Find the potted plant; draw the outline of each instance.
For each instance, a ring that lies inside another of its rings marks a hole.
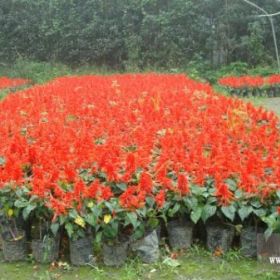
[[[270,207],[267,207],[268,210],[265,216],[262,217],[262,221],[266,224],[267,228],[263,234],[258,234],[257,238],[258,254],[258,259],[262,260],[268,257],[278,257],[280,253],[280,196],[280,192],[279,190],[271,194],[270,200],[270,204],[269,202]]]
[[[25,233],[24,223],[22,219],[22,209],[18,208],[16,204],[17,198],[26,195],[26,190],[18,187],[15,187],[11,185],[7,185],[0,189],[0,225],[2,241],[4,258],[7,261],[17,261],[24,260],[27,256],[26,231]]]
[[[263,233],[264,231],[262,224],[263,224],[262,219],[266,214],[267,210],[267,206],[262,204],[259,197],[246,194],[240,189],[235,192],[235,197],[237,201],[238,209],[237,213],[241,222],[240,232],[240,240],[241,252],[244,256],[249,257],[257,257],[257,237],[258,233]]]
[[[100,201],[102,212],[99,222],[97,235],[100,242],[101,240],[103,244],[102,248],[103,252],[104,263],[109,266],[121,266],[125,261],[127,257],[129,246],[130,244],[132,250],[145,262],[153,262],[157,260],[159,256],[159,247],[158,236],[156,230],[159,224],[157,207],[158,203],[162,202],[160,195],[156,196],[156,199],[153,198],[153,194],[147,190],[152,188],[152,182],[149,175],[140,175],[140,183],[138,177],[129,185],[124,183],[112,186],[111,187],[115,195],[108,200]],[[145,181],[146,188],[143,186]]]
[[[196,198],[198,201],[197,207],[192,210],[191,214],[192,220],[197,221],[200,217],[205,224],[207,238],[206,243],[209,250],[213,252],[220,249],[223,253],[229,250],[234,237],[235,227],[232,223],[234,221],[237,209],[236,201],[232,201],[233,193],[237,188],[236,183],[233,179],[228,179],[215,187],[215,180],[208,178],[205,183],[205,187],[201,188],[199,187],[191,191],[196,193]]]
[[[135,213],[130,213],[128,217],[132,224],[134,229],[137,229],[134,234],[132,234],[130,242],[131,242],[130,246],[133,252],[136,252],[137,256],[145,263],[152,263],[158,261],[160,254],[159,249],[160,227],[160,220],[164,218],[163,213],[161,212],[165,203],[165,194],[163,190],[161,190],[154,197],[150,196],[146,198],[144,207],[135,210]]]
[[[168,238],[170,246],[174,249],[185,249],[190,247],[192,243],[193,239],[193,230],[194,226],[192,221],[190,217],[190,211],[191,207],[194,203],[194,199],[190,194],[189,184],[186,175],[180,173],[176,178],[174,174],[170,174],[173,181],[173,189],[167,191],[167,201],[163,209],[164,215],[167,221],[167,226]]]
[[[59,251],[60,236],[59,231],[59,226],[58,222],[52,222],[52,218],[54,214],[50,208],[46,206],[44,199],[43,199],[36,195],[30,195],[30,197],[19,197],[15,203],[18,208],[22,209],[22,213],[24,220],[29,219],[31,224],[31,231],[30,233],[32,241],[31,242],[32,254],[35,260],[40,263],[50,263],[58,259]]]
[[[59,222],[62,226],[63,224],[69,239],[70,255],[70,260],[73,265],[77,266],[81,266],[91,264],[93,261],[93,240],[92,231],[90,226],[85,219],[75,208],[69,210],[67,214],[59,217]]]
[[[97,240],[103,244],[102,248],[103,258],[105,265],[110,266],[121,266],[126,261],[130,236],[131,236],[133,229],[131,226],[132,221],[136,227],[136,221],[133,220],[135,214],[127,213],[124,209],[120,207],[118,198],[112,198],[108,201],[100,202],[103,204],[101,218],[99,224],[97,236]],[[129,218],[131,220],[129,223]]]

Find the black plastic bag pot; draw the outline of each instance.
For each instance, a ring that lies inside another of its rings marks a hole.
[[[127,240],[126,242],[123,242],[114,244],[110,244],[104,243],[103,246],[103,256],[104,264],[108,266],[120,266],[124,264],[127,258],[128,244]]]
[[[211,224],[206,226],[207,236],[207,247],[209,250],[213,252],[217,250],[222,250],[222,252],[227,252],[230,248],[233,241],[234,235],[234,227],[230,226],[222,225]]]
[[[267,94],[268,96],[267,97],[271,98],[275,96],[274,89],[275,88],[271,88],[267,90]]]
[[[233,88],[229,90],[229,94],[232,96],[238,95],[236,89]]]
[[[278,86],[276,87],[275,88],[275,97],[280,97],[280,87]]]
[[[4,258],[4,260],[9,262],[20,261],[25,260],[27,256],[27,247],[26,236],[25,232],[21,231],[19,232],[18,232],[17,236],[13,238],[2,238],[2,246]]]
[[[253,258],[257,257],[257,234],[261,232],[261,231],[256,229],[256,227],[250,226],[246,227],[244,227],[241,232],[240,237],[241,252],[244,256]]]
[[[274,233],[267,239],[265,238],[265,234],[263,233],[258,233],[257,236],[257,246],[258,250],[257,253],[257,257],[259,261],[270,262],[270,263],[274,262],[274,264],[278,264],[279,265],[277,261],[280,255],[280,234],[278,233]]]
[[[55,237],[51,237],[47,236],[42,240],[32,240],[31,246],[32,250],[32,254],[35,260],[39,263],[50,263],[58,259],[59,253],[59,247],[60,241],[59,236]]]
[[[193,223],[185,221],[179,220],[175,220],[168,222],[167,227],[168,237],[169,243],[173,250],[174,249],[184,249],[188,248],[192,245],[193,239],[193,230],[194,226]]]
[[[136,253],[139,258],[145,263],[152,263],[158,261],[160,255],[159,246],[159,242],[157,230],[153,230],[155,231],[150,232],[141,239],[133,242],[131,245],[131,250]]]
[[[76,266],[81,266],[86,265],[93,262],[93,249],[92,238],[90,237],[85,237],[77,240],[70,240],[70,259],[72,264]]]

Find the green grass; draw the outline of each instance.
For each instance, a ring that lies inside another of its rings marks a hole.
[[[237,251],[232,251],[221,257],[213,257],[211,254],[200,247],[195,246],[177,259],[179,266],[172,266],[165,264],[163,260],[155,264],[144,264],[136,259],[132,259],[120,268],[111,268],[105,267],[101,264],[95,267],[83,267],[79,268],[66,265],[59,268],[54,268],[50,266],[34,264],[35,263],[18,263],[14,264],[0,263],[0,280],[14,279],[21,280],[52,280],[56,279],[67,280],[86,280],[90,279],[99,280],[105,279],[116,280],[128,280],[147,279],[156,280],[160,279],[171,280],[171,279],[178,280],[280,280],[280,265],[272,265],[254,260],[243,258]]]
[[[33,81],[33,83],[44,83],[57,77],[71,75],[94,74],[109,74],[114,71],[108,69],[104,67],[98,67],[86,65],[82,66],[78,68],[72,68],[63,64],[51,62],[39,62],[26,60],[22,59],[18,59],[14,64],[3,64],[5,63],[0,64],[0,76],[16,77],[29,79]]]

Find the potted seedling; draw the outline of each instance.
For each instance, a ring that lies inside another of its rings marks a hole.
[[[176,178],[173,174],[174,189],[167,192],[167,201],[163,209],[163,211],[167,221],[167,226],[168,238],[171,248],[176,249],[185,249],[190,247],[192,243],[193,239],[193,231],[194,225],[190,217],[190,205],[186,201],[188,200],[193,201],[190,195],[189,184],[187,178],[184,174],[180,174]]]
[[[26,234],[24,227],[24,223],[22,217],[22,209],[17,206],[16,202],[18,198],[26,194],[26,189],[21,189],[11,185],[3,187],[0,191],[0,221],[1,233],[3,249],[4,259],[7,261],[18,261],[23,260],[27,257],[27,253]]]

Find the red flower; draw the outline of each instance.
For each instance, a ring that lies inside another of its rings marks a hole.
[[[141,191],[144,191],[149,194],[150,193],[152,192],[153,184],[152,178],[151,178],[150,174],[149,174],[145,172],[144,171],[141,175],[139,183],[139,187]]]
[[[155,197],[155,201],[157,205],[158,208],[162,208],[164,206],[165,202],[165,194],[164,190],[160,190],[159,192]]]
[[[86,188],[85,192],[85,196],[89,198],[97,198],[100,191],[101,186],[100,185],[100,184],[96,179],[91,185]]]
[[[113,198],[113,194],[110,187],[103,186],[101,189],[101,194],[100,196],[102,200],[109,200],[112,196]]]
[[[131,210],[141,208],[145,205],[146,193],[143,191],[139,190],[139,188],[134,186],[130,186],[132,187],[128,187],[126,191],[119,197],[120,205],[124,208],[130,209]]]
[[[220,199],[220,203],[223,205],[227,205],[231,202],[233,198],[233,194],[232,193],[229,189],[227,185],[224,183],[218,183],[218,184],[216,188],[216,196]]]
[[[190,192],[189,187],[188,181],[185,175],[181,174],[179,174],[178,177],[178,182],[177,187],[179,192],[183,195],[185,195],[189,193]]]

